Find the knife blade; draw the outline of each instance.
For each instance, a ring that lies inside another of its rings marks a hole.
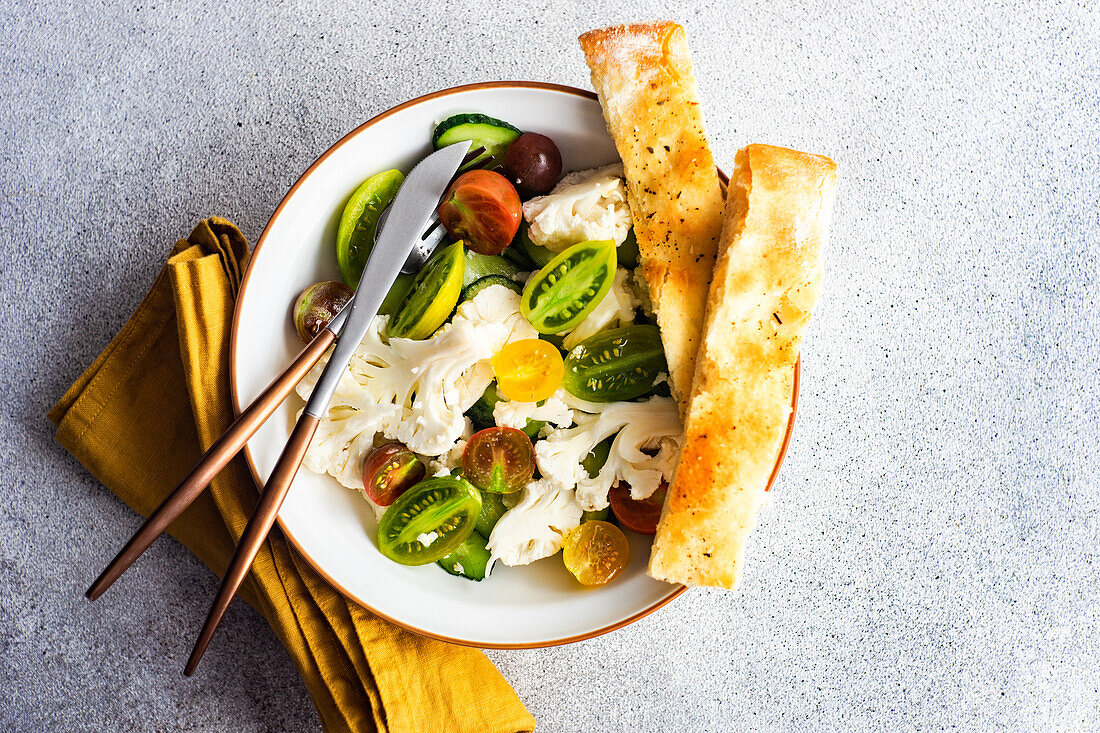
[[[469,149],[470,142],[460,142],[446,147],[428,156],[413,168],[398,191],[384,226],[379,234],[350,307],[350,311],[334,351],[305,408],[305,413],[320,419],[326,413],[328,404],[353,355],[366,333],[388,291],[413,247],[418,243],[422,233]]]

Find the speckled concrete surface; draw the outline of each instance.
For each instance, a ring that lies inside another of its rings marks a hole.
[[[777,143],[834,155],[842,173],[826,289],[804,357],[803,394],[793,445],[756,537],[741,592],[693,591],[667,609],[611,636],[564,648],[490,654],[547,731],[908,730],[1100,730],[1100,404],[1097,363],[1100,356],[1100,14],[1095,3],[942,2],[882,10],[895,4],[738,2],[686,5],[673,14],[689,27],[712,140],[720,163],[749,141]],[[588,86],[575,35],[610,22],[669,16],[668,3],[593,2],[578,6],[515,0],[499,11],[495,3],[281,2],[30,3],[6,2],[0,10],[6,40],[0,46],[0,301],[2,305],[0,468],[0,730],[313,730],[318,725],[307,694],[275,638],[251,609],[236,603],[194,680],[178,675],[215,587],[214,577],[174,541],[163,541],[101,602],[89,606],[80,593],[138,520],[53,442],[45,411],[114,334],[143,294],[172,242],[206,214],[229,216],[254,240],[285,190],[326,147],[367,117],[415,95],[469,81],[519,77]]]

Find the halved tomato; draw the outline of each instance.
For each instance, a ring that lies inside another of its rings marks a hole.
[[[389,506],[408,489],[423,479],[426,472],[424,464],[411,450],[399,443],[387,443],[376,448],[367,456],[363,466],[363,481],[365,493],[372,501],[380,506]]]
[[[624,527],[640,534],[654,535],[661,514],[668,485],[664,481],[648,499],[638,500],[632,498],[630,485],[622,480],[614,484],[609,493],[610,506],[615,516]]]
[[[494,427],[477,432],[469,440],[464,450],[462,462],[464,477],[480,490],[496,493],[511,493],[524,487],[532,479],[534,468],[534,450],[530,438],[520,430],[506,427]]]
[[[535,338],[518,340],[508,343],[492,357],[491,364],[500,393],[509,400],[524,402],[535,402],[549,398],[562,383],[564,375],[564,364],[560,351],[547,341]]]
[[[422,481],[400,496],[384,513],[379,523],[377,536],[379,549],[384,556],[403,565],[421,565],[438,561],[458,548],[472,533],[481,508],[481,493],[461,477],[441,476]]]
[[[566,567],[581,584],[588,585],[603,585],[615,578],[625,569],[629,558],[629,545],[626,537],[620,529],[607,521],[593,520],[584,522],[567,534],[563,541],[563,561]]]

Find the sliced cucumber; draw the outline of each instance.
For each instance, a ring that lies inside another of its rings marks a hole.
[[[461,301],[471,300],[479,293],[483,290],[494,285],[500,285],[518,293],[522,293],[522,286],[517,282],[506,276],[497,274],[491,274],[478,279],[466,287],[462,292]]]
[[[472,167],[485,158],[490,156],[501,158],[509,145],[522,133],[519,129],[504,121],[478,113],[465,113],[451,116],[438,124],[434,130],[432,139],[433,147],[437,150],[452,144],[468,140],[472,143],[471,148],[484,147],[486,152],[467,165]]]
[[[467,249],[466,256],[463,286],[468,286],[474,282],[489,275],[499,275],[510,278],[521,271],[516,265],[499,255],[482,255]]]
[[[486,547],[487,539],[475,530],[467,538],[462,544],[451,553],[437,562],[448,573],[457,576],[463,577],[476,581],[481,581],[486,577],[491,553]]]
[[[541,429],[547,424],[546,421],[528,419],[527,424],[521,429],[533,442],[538,436]]]
[[[525,252],[518,243],[519,237],[518,233],[512,244],[499,255],[515,265],[522,272],[530,272],[539,269]],[[522,232],[524,226],[522,223],[519,231]]]
[[[503,495],[490,492],[483,492],[482,499],[482,508],[475,525],[475,531],[485,537],[489,537],[493,529],[500,518],[508,509],[503,500]]]

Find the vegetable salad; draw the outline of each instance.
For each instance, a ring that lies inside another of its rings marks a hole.
[[[449,236],[415,276],[399,276],[346,371],[302,465],[361,492],[379,516],[378,547],[385,556],[406,566],[436,563],[446,572],[479,582],[497,562],[518,567],[562,552],[564,565],[582,585],[601,585],[616,578],[626,566],[630,548],[622,529],[653,535],[676,459],[682,430],[675,401],[668,396],[667,373],[659,332],[644,308],[633,273],[638,254],[620,165],[562,174],[561,154],[551,139],[481,114],[462,114],[441,121],[432,137],[435,148],[466,140],[482,151],[452,183],[437,212]],[[293,309],[297,332],[307,342],[350,298],[373,247],[379,219],[404,180],[400,170],[373,175],[353,192],[337,230],[336,255],[344,283],[317,283],[302,293]],[[328,359],[321,360],[296,388],[303,399],[310,395]]]

